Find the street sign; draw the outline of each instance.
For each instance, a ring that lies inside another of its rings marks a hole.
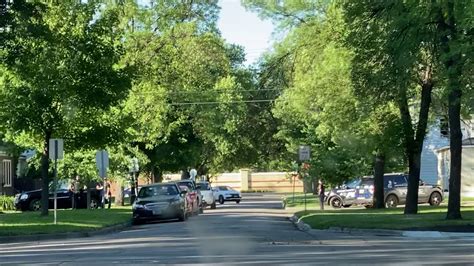
[[[63,159],[64,155],[63,146],[63,139],[50,139],[49,142],[49,158],[52,160]]]
[[[63,148],[64,144],[63,139],[49,139],[49,148],[48,152],[49,154],[49,158],[54,161],[54,214],[54,223],[56,226],[57,222],[57,163],[58,159],[63,159],[64,155],[64,151]]]
[[[134,157],[133,159],[132,157],[131,164],[131,172],[138,172],[139,170],[139,166],[138,159]]]
[[[301,145],[300,147],[299,145],[299,160],[302,161],[309,161],[310,159],[310,147],[305,145]]]
[[[105,150],[101,150],[96,152],[96,164],[99,171],[99,176],[102,178],[106,178],[107,176],[107,169],[109,165],[109,156],[107,151]]]

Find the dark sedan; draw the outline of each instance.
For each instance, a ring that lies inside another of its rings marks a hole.
[[[133,203],[133,223],[138,224],[147,220],[168,219],[176,219],[183,221],[187,219],[185,199],[185,192],[181,192],[176,183],[158,183],[156,184],[148,185],[141,188],[138,194],[137,200]]]
[[[59,183],[57,194],[57,207],[60,209],[73,208],[73,201],[76,208],[87,208],[87,191],[82,189],[80,193],[74,194],[70,191],[66,183]],[[37,211],[41,210],[41,197],[42,189],[37,190],[29,191],[20,193],[15,196],[15,206],[17,210],[25,211],[29,210],[33,211]],[[101,198],[101,190],[93,189],[91,191],[90,208],[95,209],[100,206]],[[49,202],[49,207],[50,209],[54,208],[54,189],[50,185]]]

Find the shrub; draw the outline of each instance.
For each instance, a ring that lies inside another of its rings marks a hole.
[[[14,201],[14,197],[8,196],[0,196],[0,211],[15,210]]]

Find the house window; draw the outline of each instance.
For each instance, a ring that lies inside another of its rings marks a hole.
[[[442,118],[440,118],[440,134],[442,137],[446,137],[449,138],[449,126],[448,119],[444,117]]]
[[[12,164],[11,160],[3,160],[2,167],[3,165],[2,170],[3,182],[2,182],[4,187],[11,187],[12,185]]]

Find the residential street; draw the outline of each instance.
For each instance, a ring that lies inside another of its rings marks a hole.
[[[319,231],[310,234],[296,230],[294,225],[288,221],[289,214],[282,210],[279,195],[274,194],[245,196],[241,204],[229,203],[218,205],[217,210],[206,210],[204,214],[197,217],[191,217],[187,222],[158,222],[133,227],[121,232],[82,239],[0,244],[0,264],[65,264],[88,265],[123,264],[182,264],[186,263],[223,264],[339,264],[445,264],[459,263],[470,264],[474,262],[474,237],[458,239],[437,239],[427,238],[419,239],[370,235],[351,235],[344,233],[334,233]]]

